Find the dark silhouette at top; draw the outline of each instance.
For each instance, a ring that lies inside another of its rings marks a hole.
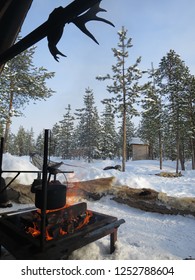
[[[57,44],[61,38],[63,34],[64,27],[66,23],[73,23],[83,32],[93,40],[98,43],[94,36],[88,31],[85,25],[88,21],[93,21],[91,20],[100,21],[114,26],[111,22],[105,19],[98,17],[97,14],[99,12],[103,12],[107,11],[99,7],[101,0],[75,0],[67,6],[65,8],[61,7],[55,9],[49,16],[48,20],[34,30],[14,45],[0,53],[0,65],[2,65],[14,57],[41,40],[46,37],[48,38],[48,46],[50,51],[54,58],[58,61],[58,55],[66,56],[57,49]],[[9,25],[10,18],[8,21]]]

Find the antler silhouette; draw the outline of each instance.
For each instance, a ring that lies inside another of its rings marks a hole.
[[[54,26],[55,28],[51,29],[53,30],[49,32],[47,36],[48,42],[48,47],[50,51],[50,52],[53,56],[56,61],[59,61],[58,54],[65,57],[67,56],[65,55],[58,50],[56,44],[57,46],[57,44],[61,38],[63,34],[65,24],[64,23],[60,25],[55,27],[55,22],[60,14],[62,13],[64,9],[61,7],[54,9],[54,11],[49,15],[48,22]]]
[[[84,33],[97,43],[98,43],[94,36],[89,32],[85,26],[87,22],[92,20],[101,21],[114,26],[112,23],[105,19],[98,17],[97,14],[99,12],[105,12],[106,10],[100,8],[99,5],[102,0],[75,0],[64,8],[60,7],[54,10],[50,15],[47,21],[38,27],[7,50],[0,54],[0,65],[5,63],[11,59],[36,43],[46,37],[48,38],[48,46],[50,51],[54,58],[58,61],[58,55],[66,56],[58,50],[56,46],[63,34],[64,27],[66,23],[73,23]]]
[[[110,25],[115,26],[111,22],[103,18],[98,17],[97,14],[99,12],[106,12],[106,10],[101,8],[100,7],[100,1],[90,8],[87,12],[80,16],[75,17],[75,18],[70,20],[68,23],[72,22],[73,23],[85,34],[98,44],[99,44],[97,40],[95,38],[89,31],[86,27],[85,24],[90,21],[94,20],[97,21],[101,21]],[[55,28],[52,29],[52,32],[49,33],[47,37],[48,39],[48,46],[51,53],[56,61],[60,60],[59,59],[58,55],[66,56],[58,50],[57,45],[57,44],[60,40],[63,34],[64,27],[67,22],[66,20],[65,22]],[[54,10],[50,15],[48,21],[55,26],[55,22],[56,22],[63,11],[64,9],[60,7]]]
[[[114,27],[114,24],[107,20],[103,18],[98,17],[97,14],[99,12],[106,12],[106,10],[101,8],[100,9],[99,2],[92,7],[84,14],[80,16],[79,16],[73,20],[72,21],[80,30],[88,36],[94,41],[98,44],[99,44],[97,40],[95,38],[87,29],[85,25],[88,21],[96,20],[97,21],[101,21],[110,25]]]

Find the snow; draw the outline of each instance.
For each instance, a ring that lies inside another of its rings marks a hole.
[[[131,141],[128,143],[131,144],[144,145],[145,144],[140,138],[136,137],[132,137]]]
[[[113,201],[111,196],[106,196],[98,201],[86,201],[89,209],[99,212],[118,217],[118,219],[124,219],[125,223],[120,226],[118,230],[118,239],[115,252],[111,255],[109,253],[109,237],[105,237],[82,248],[72,253],[70,259],[99,260],[177,260],[189,257],[195,258],[195,217],[190,216],[170,215],[164,215],[156,213],[145,212]],[[167,195],[178,197],[195,197],[195,171],[191,170],[190,163],[186,165],[187,167],[186,171],[182,171],[182,177],[174,178],[165,178],[154,175],[160,172],[159,167],[159,162],[150,160],[140,161],[129,161],[126,165],[126,172],[122,172],[115,170],[103,170],[104,166],[120,164],[117,160],[113,161],[109,160],[99,161],[88,163],[84,161],[69,160],[64,162],[63,166],[64,170],[74,170],[74,174],[66,174],[68,181],[88,180],[103,177],[115,176],[116,180],[115,185],[125,185],[136,188],[150,188],[167,193]],[[38,170],[29,161],[29,157],[18,157],[5,154],[3,158],[3,170]],[[21,184],[30,184],[36,176],[35,174],[20,174],[17,179]],[[175,162],[169,161],[163,162],[163,171],[175,172]],[[14,204],[10,211],[27,206]],[[61,162],[61,159],[52,158],[53,161]],[[7,211],[9,209],[0,209],[0,212]],[[8,256],[4,252],[2,258]],[[57,179],[64,180],[64,176]],[[4,178],[8,175],[3,173]]]

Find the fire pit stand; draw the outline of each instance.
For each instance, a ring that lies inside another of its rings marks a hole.
[[[53,259],[68,259],[69,255],[74,251],[88,244],[108,235],[110,235],[110,253],[113,253],[115,249],[115,243],[117,239],[117,232],[118,228],[121,224],[125,222],[123,219],[118,220],[117,218],[96,212],[92,212],[92,222],[84,226],[80,229],[74,232],[45,242],[44,251],[41,247],[39,238],[35,238],[25,232],[21,226],[21,221],[26,213],[18,214],[18,213],[10,215],[1,215],[0,222],[0,245],[4,247],[7,251],[17,259],[36,259],[42,259],[46,260]]]
[[[39,209],[34,208],[35,210],[30,209],[25,211],[8,212],[6,213],[0,214],[0,250],[2,246],[12,255],[17,259],[67,259],[72,252],[88,244],[108,235],[110,235],[110,253],[113,253],[115,249],[115,243],[117,239],[117,231],[119,226],[125,222],[122,218],[119,220],[115,217],[88,210],[86,203],[82,202],[77,205],[66,206],[61,209],[54,209],[55,214],[50,214],[50,210],[47,206],[48,180],[48,141],[49,131],[45,129],[44,152],[42,178],[42,194],[43,198]],[[35,236],[29,233],[28,229],[33,227],[33,226],[36,221],[39,225],[39,235]],[[47,239],[49,219],[51,221],[50,226],[54,228],[52,232],[52,238]],[[3,173],[0,163],[0,175]],[[1,153],[0,161],[2,164],[2,148]],[[85,218],[87,218],[87,223],[85,223]],[[60,229],[62,229],[63,234],[61,234]],[[88,218],[88,214],[90,211],[89,220]],[[64,232],[64,224],[66,228]],[[38,214],[38,218],[34,219],[35,218]]]

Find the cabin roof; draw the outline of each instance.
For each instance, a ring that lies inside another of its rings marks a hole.
[[[142,138],[137,137],[133,137],[130,142],[129,144],[132,145],[147,145],[149,144],[144,142],[140,139]]]

